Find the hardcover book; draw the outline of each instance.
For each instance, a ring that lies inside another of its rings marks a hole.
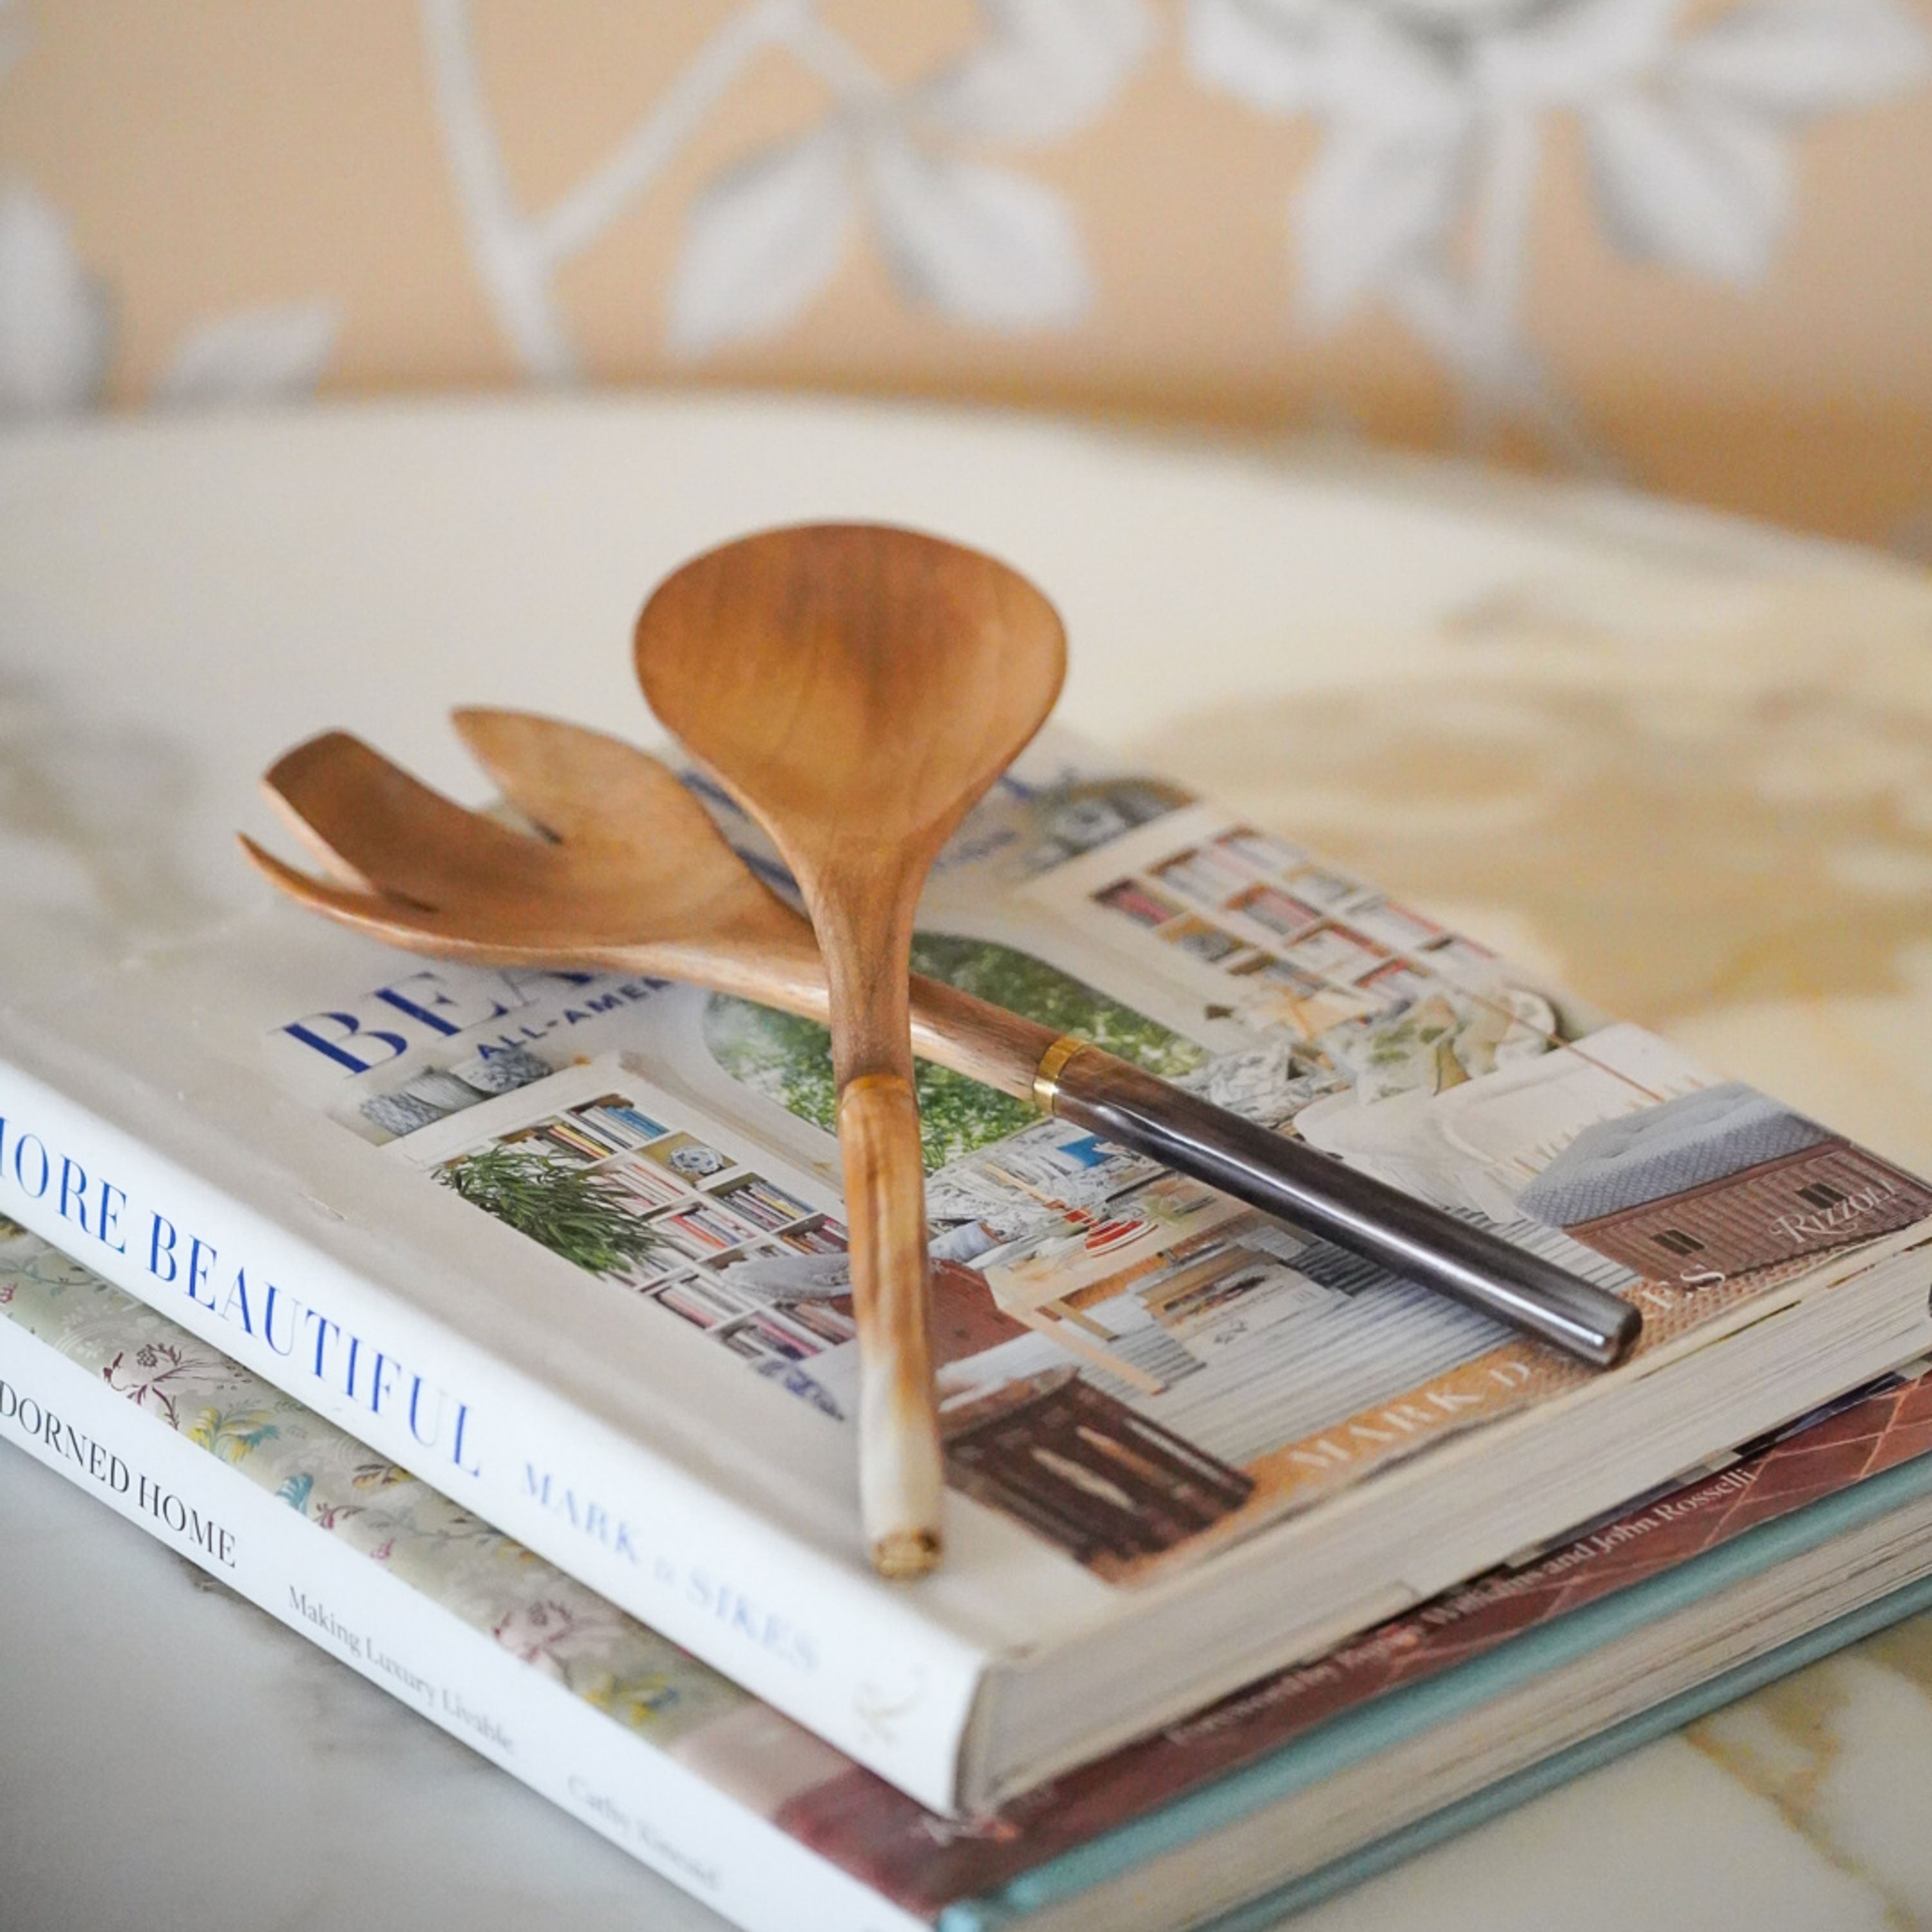
[[[1894,1377],[1568,1541],[1473,1580],[982,1818],[964,1822],[934,1814],[207,1345],[26,1234],[0,1234],[0,1433],[654,1868],[755,1932],[1168,1931],[1181,1924],[1261,1924],[1932,1599],[1932,1377]]]
[[[854,1361],[825,1036],[811,1024],[690,988],[609,974],[488,970],[410,958],[278,908],[0,1022],[0,1207],[939,1811],[976,1814],[1654,1487],[1932,1347],[1932,1190],[1883,1159],[1588,1006],[1344,872],[1154,778],[1049,736],[974,813],[935,869],[916,952],[920,969],[1077,1034],[1553,1258],[1642,1307],[1645,1340],[1627,1365],[1597,1376],[1335,1247],[962,1078],[928,1070],[920,1082],[950,1508],[947,1566],[910,1588],[872,1576],[858,1538],[850,1432]],[[706,799],[752,862],[774,874],[771,849],[715,792]]]

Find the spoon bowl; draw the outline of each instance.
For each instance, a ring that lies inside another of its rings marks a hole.
[[[1065,673],[1064,632],[1054,608],[1024,578],[985,554],[911,531],[872,525],[822,525],[770,531],[724,545],[682,566],[653,593],[637,622],[637,672],[653,711],[678,739],[718,772],[786,852],[856,873],[867,887],[916,865],[920,876],[964,814],[1037,731],[1057,699]]]

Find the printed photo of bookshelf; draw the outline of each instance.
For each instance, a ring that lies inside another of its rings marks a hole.
[[[805,1176],[777,1173],[776,1164],[613,1058],[553,1073],[409,1136],[410,1156],[452,1181],[507,1160],[520,1185],[537,1195],[556,1180],[616,1227],[593,1254],[550,1238],[535,1214],[520,1219],[513,1206],[480,1192],[470,1197],[574,1261],[662,1307],[767,1373],[779,1376],[853,1339],[856,1328],[836,1293],[827,1298],[822,1258],[844,1253],[844,1226]],[[750,1268],[760,1278],[755,1290],[734,1272]],[[788,1270],[798,1278],[798,1297],[784,1294]],[[825,1400],[816,1385],[800,1392]]]
[[[1114,1582],[1132,1582],[1213,1545],[1235,1516],[1256,1523],[1342,1477],[1310,1443],[1430,1381],[1462,1375],[1495,1342],[1478,1318],[1061,1120],[1035,1118],[936,1163],[928,1178],[941,1405],[951,1480]],[[442,1115],[389,1144],[512,1226],[677,1321],[830,1419],[854,1414],[857,1367],[836,1181],[830,1166],[733,1112],[746,1094],[824,1132],[807,1105],[818,1070],[794,1033],[716,1025],[720,1006],[637,1005],[620,1047],[595,1053],[496,1093],[446,1094],[440,1068],[397,1067],[387,1091]],[[1138,962],[1132,1002],[1112,1010],[1200,1050],[1184,1074],[1260,1060],[1274,1121],[1300,1118],[1328,1096],[1357,1107],[1394,1061],[1466,1049],[1428,1016],[1454,995],[1449,1029],[1504,1036],[1516,994],[1438,926],[1286,846],[1191,808],[1027,880],[1043,919],[1012,920],[1003,939],[958,938],[942,958],[1046,960],[1070,923]],[[564,1204],[548,1224],[517,1196],[554,1186]],[[495,1202],[461,1183],[496,1169],[515,1184]],[[1531,1015],[1521,1042],[1540,1054],[1551,1041]],[[1022,980],[1065,994],[1043,967]],[[1544,1240],[1576,1247],[1559,1229],[1538,1228]]]
[[[1154,964],[1147,941],[1160,941],[1161,965],[1206,994],[1210,984],[1246,1025],[1264,1034],[1285,1027],[1307,1041],[1350,1024],[1372,1028],[1446,986],[1468,996],[1494,971],[1495,959],[1485,949],[1285,842],[1239,826],[1148,850],[1138,863],[1080,890],[1080,899],[1140,956]],[[1076,923],[1089,923],[1074,906]]]
[[[669,1130],[631,1106],[618,1095],[606,1095],[595,1102],[550,1116],[527,1128],[497,1137],[500,1145],[527,1147],[548,1158],[580,1167],[595,1165],[662,1138]]]

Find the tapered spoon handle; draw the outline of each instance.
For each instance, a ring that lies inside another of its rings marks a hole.
[[[885,878],[850,877],[830,868],[814,909],[826,984],[860,1378],[858,1422],[860,1490],[863,1527],[875,1570],[895,1580],[916,1578],[937,1566],[943,1551],[943,1454],[932,1354],[924,1163],[908,1010],[913,890]]]
[[[926,1574],[940,1557],[943,1475],[926,1304],[928,1268],[920,1118],[911,1081],[896,1073],[867,1073],[848,1080],[839,1094],[836,1118],[849,1225],[852,1293],[860,1346],[860,1432],[867,1451],[860,1460],[862,1516],[874,1568],[884,1576],[900,1580]]]
[[[1210,1184],[1244,1202],[1325,1237],[1415,1283],[1454,1298],[1600,1369],[1613,1366],[1635,1346],[1642,1320],[1635,1306],[1478,1226],[1464,1221],[1302,1142],[1279,1134],[1161,1081],[1096,1048],[1070,1043],[1055,1064],[1050,1055],[1037,1072],[1036,1097],[1055,1114]]]

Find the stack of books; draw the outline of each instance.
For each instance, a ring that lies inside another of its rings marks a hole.
[[[809,1024],[687,988],[608,974],[486,970],[409,959],[279,908],[1,1022],[0,1336],[0,1432],[742,1925],[776,1928],[1256,1926],[1932,1599],[1932,1187],[1210,804],[1050,736],[974,814],[939,866],[922,912],[920,970],[1075,1033],[1549,1256],[1639,1304],[1646,1337],[1628,1364],[1596,1376],[1340,1250],[952,1075],[922,1076],[950,1507],[946,1568],[914,1586],[880,1582],[860,1546],[850,1439],[856,1384],[826,1037]],[[763,867],[770,849],[719,799],[724,829]]]

